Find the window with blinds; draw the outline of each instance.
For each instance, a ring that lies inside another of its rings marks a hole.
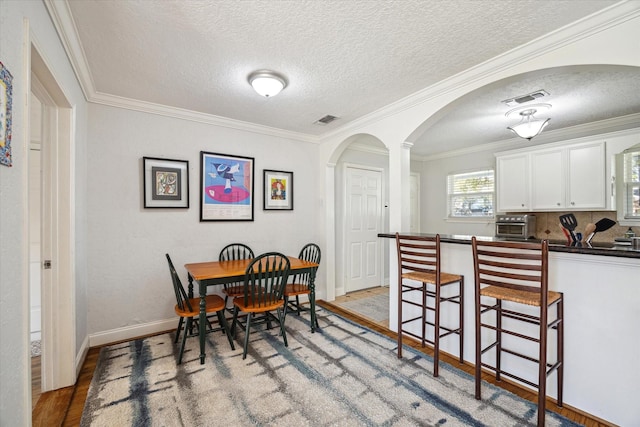
[[[634,151],[629,151],[624,154],[624,172],[625,200],[624,217],[628,219],[640,219],[640,146]]]
[[[480,171],[452,174],[448,176],[448,217],[453,218],[488,217],[494,217],[495,183],[494,170],[480,170]]]

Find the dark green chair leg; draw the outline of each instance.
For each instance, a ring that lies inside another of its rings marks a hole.
[[[246,325],[245,330],[245,339],[244,343],[243,360],[246,359],[247,352],[250,332],[250,326],[252,315],[250,311],[247,315]],[[237,309],[236,307],[236,311],[237,313]]]
[[[186,340],[188,335],[187,330],[191,330],[190,329],[192,325],[192,319],[187,317],[185,327],[185,332],[184,332],[180,350],[178,364],[181,364],[183,356]]]
[[[234,307],[233,319],[232,322],[231,329],[232,337],[235,338],[236,328],[237,319],[238,315],[238,311],[239,311],[238,307]]]
[[[223,333],[226,333],[228,339],[232,350],[236,350],[235,349],[233,342],[226,319],[224,315],[224,310],[221,312],[217,312],[217,314],[219,322],[223,329]]]
[[[180,317],[178,327],[176,332],[176,336],[174,342],[175,343],[177,343],[179,339],[180,334],[182,329],[184,317]],[[185,331],[186,333],[186,330]]]
[[[288,347],[288,345],[285,328],[284,325],[285,320],[284,311],[280,309],[277,309],[281,332],[285,346],[286,347]]]

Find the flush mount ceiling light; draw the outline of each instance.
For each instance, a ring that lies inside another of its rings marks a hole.
[[[535,119],[534,114],[540,109],[547,109],[551,108],[551,104],[538,104],[523,108],[517,108],[509,111],[505,114],[508,117],[517,113],[522,117],[520,123],[507,128],[520,137],[529,140],[540,134],[543,129],[548,125],[550,118],[544,119]]]
[[[286,81],[283,77],[272,71],[264,70],[260,70],[249,75],[248,80],[251,85],[258,94],[268,98],[276,95],[286,87]]]

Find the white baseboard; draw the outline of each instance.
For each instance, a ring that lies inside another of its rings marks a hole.
[[[100,346],[122,341],[128,340],[142,336],[171,330],[177,328],[178,318],[176,317],[170,319],[120,328],[89,335],[89,343],[90,347]]]
[[[79,378],[80,372],[87,355],[89,348],[89,337],[85,337],[85,338],[80,348],[80,350],[77,356],[76,357],[76,363],[75,361],[76,369],[76,380]]]

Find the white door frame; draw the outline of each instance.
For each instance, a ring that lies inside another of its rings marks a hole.
[[[385,190],[385,172],[384,168],[345,162],[342,168],[342,190],[343,194],[342,201],[342,214],[343,222],[341,244],[345,260],[342,277],[340,278],[341,284],[336,293],[336,296],[346,293],[346,279],[345,275],[348,269],[346,261],[347,247],[347,231],[348,225],[346,220],[347,216],[347,201],[348,197],[347,178],[347,169],[354,168],[371,171],[381,172],[381,197],[380,202],[384,204],[386,199]],[[383,285],[385,276],[384,261],[384,251],[381,244],[378,249],[377,263],[380,269],[380,281],[379,286]],[[378,228],[382,232],[384,229],[386,210],[381,207]]]
[[[27,63],[25,69],[28,95],[32,92],[43,102],[43,125],[42,158],[43,178],[42,193],[49,192],[50,204],[45,214],[43,209],[42,245],[49,253],[45,254],[52,262],[50,281],[42,290],[42,392],[73,385],[77,377],[76,359],[75,290],[75,187],[75,143],[74,138],[75,112],[63,90],[52,73],[50,67],[33,42],[27,23],[25,30],[28,50],[25,54]],[[26,298],[25,314],[29,315],[30,298]],[[25,129],[29,129],[30,114],[25,114],[26,122]],[[29,112],[29,96],[26,96],[26,111]],[[29,242],[28,229],[24,241]],[[26,141],[30,137],[26,130]],[[24,215],[28,218],[28,208]],[[50,224],[49,230],[45,224]]]
[[[420,233],[421,227],[421,219],[420,214],[421,210],[420,185],[420,180],[421,176],[419,172],[410,172],[410,180],[415,178],[417,186],[417,194],[415,195],[417,203],[416,212],[411,211],[410,222],[411,226],[414,222],[413,214],[415,214],[417,218],[418,224],[419,225],[417,230],[411,229],[409,230],[412,232]]]

